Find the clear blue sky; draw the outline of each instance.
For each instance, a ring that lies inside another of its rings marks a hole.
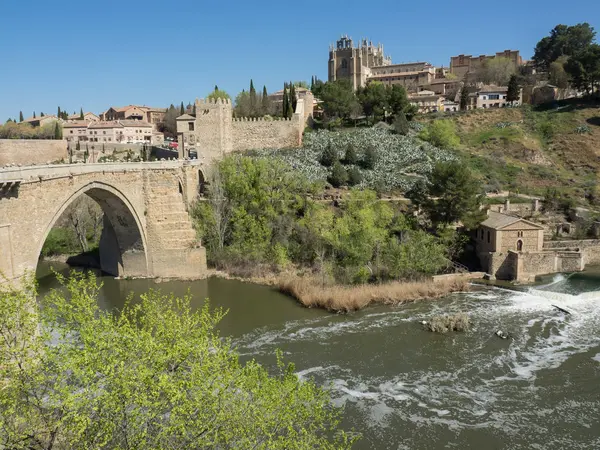
[[[363,36],[382,43],[395,62],[425,60],[437,65],[448,65],[450,56],[458,54],[487,54],[506,49],[520,49],[524,58],[531,58],[535,43],[557,24],[572,24],[587,21],[600,32],[600,0],[506,0],[499,2],[430,0],[419,1],[382,0],[370,2],[348,0],[295,3],[275,1],[209,1],[205,0],[149,1],[108,0],[91,2],[65,0],[61,2],[2,0],[0,7],[0,121],[17,117],[21,109],[27,118],[34,111],[55,114],[58,104],[70,113],[80,108],[97,113],[112,105],[140,104],[163,106],[205,96],[216,84],[233,96],[247,86],[251,77],[259,90],[265,84],[270,92],[280,89],[284,80],[310,80],[312,74],[327,79],[328,46],[342,34],[348,34],[357,41]]]

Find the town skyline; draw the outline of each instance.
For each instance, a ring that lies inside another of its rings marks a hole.
[[[436,66],[448,66],[451,56],[462,54],[491,54],[508,49],[519,50],[524,59],[530,59],[536,42],[558,23],[571,24],[586,22],[599,29],[600,6],[591,1],[571,1],[569,11],[551,7],[558,2],[533,1],[526,5],[510,0],[502,6],[508,11],[519,9],[511,23],[490,33],[489,15],[469,0],[464,7],[444,12],[445,21],[456,24],[447,28],[437,25],[423,29],[423,21],[438,3],[399,7],[392,2],[383,2],[379,7],[390,12],[370,19],[349,1],[346,9],[327,5],[316,11],[293,15],[286,21],[276,22],[276,2],[261,2],[252,6],[242,5],[227,13],[219,6],[198,6],[191,2],[182,2],[176,21],[145,30],[158,32],[158,38],[151,32],[147,40],[125,35],[103,42],[102,32],[118,29],[120,17],[134,10],[131,5],[124,6],[117,17],[103,11],[101,20],[85,23],[85,6],[65,15],[59,10],[32,11],[16,4],[6,4],[0,28],[0,42],[9,43],[4,59],[9,62],[0,74],[0,121],[17,118],[20,110],[26,118],[35,113],[56,114],[57,105],[70,113],[81,109],[99,114],[110,107],[134,104],[163,107],[205,96],[217,85],[233,97],[248,86],[251,77],[258,88],[266,85],[270,93],[281,89],[285,79],[310,81],[312,74],[326,81],[328,48],[342,35],[349,35],[357,42],[363,37],[382,44],[395,63],[426,61]],[[153,23],[162,18],[157,2],[150,1],[135,22]],[[60,39],[55,28],[60,19],[69,18],[69,37]],[[38,44],[54,33],[59,43],[43,49]],[[533,14],[542,4],[545,9],[543,19]],[[469,28],[455,25],[467,19]],[[267,20],[271,26],[260,27],[260,20]],[[28,23],[26,29],[16,29],[17,24]],[[420,16],[419,24],[406,17]],[[69,9],[72,2],[67,1],[62,8]]]

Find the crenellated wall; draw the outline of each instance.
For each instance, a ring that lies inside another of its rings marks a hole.
[[[180,153],[185,153],[185,148],[194,148],[201,160],[208,161],[221,159],[224,155],[234,151],[240,151],[265,148],[276,148],[297,147],[301,145],[304,128],[306,123],[304,103],[303,99],[298,100],[296,110],[291,119],[283,119],[245,118],[233,119],[233,110],[231,100],[227,99],[200,99],[195,101],[196,117],[186,114],[177,118],[177,129],[179,137]]]

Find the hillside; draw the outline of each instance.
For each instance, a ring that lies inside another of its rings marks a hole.
[[[598,190],[600,167],[600,106],[573,103],[553,110],[539,111],[529,107],[493,110],[477,110],[451,117],[456,124],[461,143],[458,152],[475,172],[483,179],[488,190],[508,190],[526,194],[543,195],[549,187],[553,187],[580,204],[591,203],[600,204],[600,194]],[[424,124],[440,116],[420,118]]]

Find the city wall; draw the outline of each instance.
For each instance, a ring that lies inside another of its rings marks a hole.
[[[66,140],[48,140],[26,139],[0,139],[0,167],[9,164],[16,164],[27,165],[61,161],[68,158],[68,144]]]
[[[234,119],[232,123],[232,151],[240,151],[253,149],[298,147],[302,141],[302,131],[297,123],[297,119],[283,120],[244,119]]]

